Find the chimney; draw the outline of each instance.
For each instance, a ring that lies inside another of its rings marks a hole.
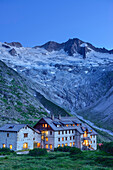
[[[61,120],[61,115],[58,115],[58,119]]]
[[[53,121],[54,119],[54,115],[52,113],[51,118]]]

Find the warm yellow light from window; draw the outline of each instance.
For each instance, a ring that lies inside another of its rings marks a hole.
[[[48,131],[45,131],[46,135],[48,135]]]
[[[75,124],[72,125],[75,126]]]
[[[75,144],[75,142],[73,142],[73,147]]]
[[[45,128],[47,128],[47,124],[45,124]]]
[[[28,147],[28,143],[24,143],[23,145],[23,149],[27,149]]]
[[[87,137],[87,132],[85,131],[83,135],[83,137]]]
[[[10,145],[10,149],[12,149],[12,145]]]
[[[79,126],[79,124],[76,125]]]
[[[62,141],[64,141],[64,138],[62,136]]]
[[[66,124],[66,127],[68,127],[68,124]]]
[[[60,144],[58,144],[58,147],[60,147]]]
[[[41,136],[42,141],[44,138],[44,136]]]
[[[40,147],[40,143],[37,143],[37,147],[39,148]]]
[[[42,127],[44,127],[44,124],[42,124]]]
[[[52,149],[52,144],[50,144],[50,149]]]
[[[67,143],[64,145],[67,146]]]
[[[72,143],[70,141],[70,146],[72,146]]]
[[[48,137],[46,137],[46,141],[48,141]]]
[[[46,144],[46,149],[48,149],[48,144]]]
[[[7,147],[5,146],[7,145],[3,144],[3,148]]]
[[[62,144],[62,147],[64,147],[64,144]]]

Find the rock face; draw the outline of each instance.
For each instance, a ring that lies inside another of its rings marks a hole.
[[[35,46],[34,48],[40,47],[41,48],[45,48],[46,50],[50,52],[54,50],[54,51],[58,51],[62,49],[66,52],[68,53],[68,55],[72,56],[76,53],[78,53],[84,56],[83,57],[85,60],[86,56],[86,53],[90,51],[90,49],[94,50],[94,51],[102,53],[106,53],[113,54],[113,50],[108,50],[104,48],[97,48],[92,45],[93,44],[87,43],[86,42],[87,46],[83,48],[82,46],[81,48],[81,44],[86,43],[77,38],[73,38],[75,39],[70,39],[66,42],[62,43],[61,44],[53,41],[50,41],[45,44],[41,46]]]
[[[8,52],[13,56],[16,56],[17,54],[16,50],[13,48]]]
[[[5,44],[19,48],[22,47],[22,44],[18,42],[11,42],[9,43],[5,42]]]

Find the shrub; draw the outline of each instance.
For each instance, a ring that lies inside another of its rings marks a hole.
[[[36,148],[34,149],[29,151],[29,155],[32,156],[39,156],[46,155],[47,154],[47,150],[45,149],[40,148]]]
[[[54,149],[54,151],[69,152],[70,152],[71,147],[70,146],[66,146],[62,147],[60,146]]]
[[[99,146],[99,148],[100,150],[111,154],[112,156],[113,154],[113,142],[109,142],[109,143],[104,142],[103,145]]]
[[[74,155],[82,153],[82,152],[79,148],[73,147],[70,149],[70,155]]]
[[[0,148],[0,155],[10,155],[11,153],[15,154],[15,152],[14,151],[9,149],[10,148]]]

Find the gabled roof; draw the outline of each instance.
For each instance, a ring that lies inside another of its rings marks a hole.
[[[9,132],[19,132],[19,130],[27,126],[28,127],[32,129],[34,131],[38,133],[38,131],[26,124],[7,124],[3,125],[1,128],[0,126],[0,131]]]

